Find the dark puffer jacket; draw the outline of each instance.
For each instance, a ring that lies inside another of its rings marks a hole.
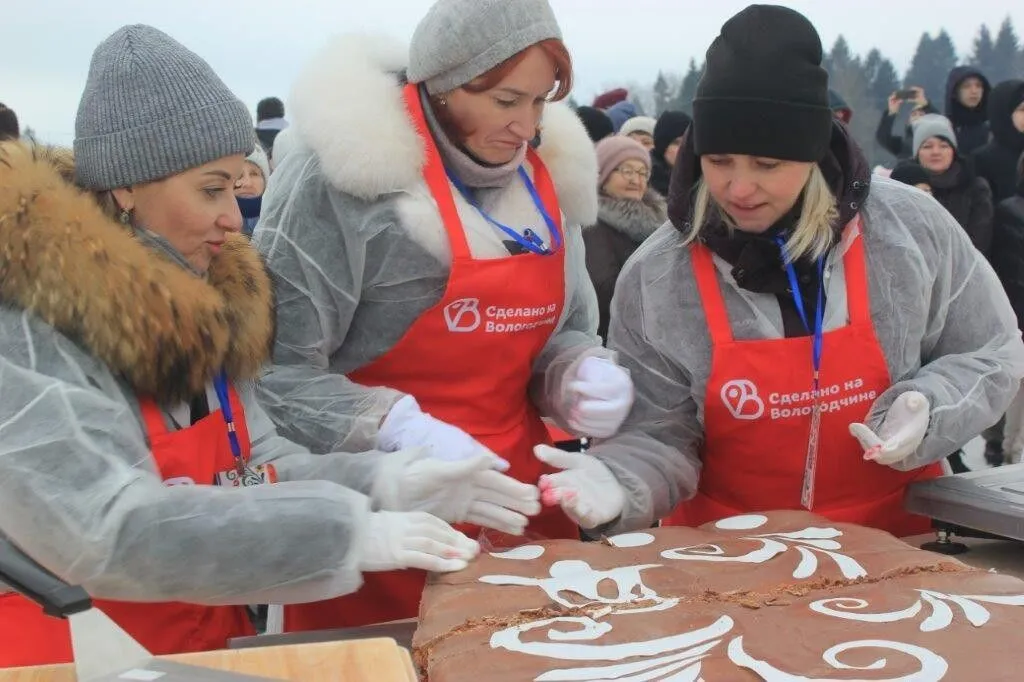
[[[1011,80],[998,84],[990,94],[989,117],[993,140],[976,152],[974,158],[976,171],[989,182],[996,203],[1015,196],[1017,185],[1017,164],[1020,157],[1024,152],[1024,133],[1015,128],[1012,121],[1012,113],[1024,100],[1024,80]]]
[[[956,134],[960,152],[966,156],[986,145],[990,138],[988,104],[991,86],[987,78],[977,68],[966,66],[953,68],[947,80],[945,109],[947,118],[952,122]],[[978,107],[970,110],[961,104],[957,96],[957,91],[962,82],[971,77],[978,77],[982,82],[984,94]]]
[[[623,266],[636,249],[668,219],[665,198],[649,188],[642,201],[626,199],[615,199],[602,195],[599,199],[598,223],[583,230],[587,269],[596,291],[599,305],[600,317],[598,333],[606,341],[609,322],[609,310],[617,279]]]
[[[798,216],[791,212],[766,232],[759,234],[728,230],[721,218],[710,219],[701,231],[700,240],[717,255],[733,266],[732,275],[739,287],[753,292],[774,294],[779,302],[786,337],[799,337],[809,335],[790,293],[788,280],[775,236],[790,229]],[[837,239],[845,227],[858,213],[870,190],[871,172],[866,157],[843,125],[836,121],[833,125],[829,153],[819,166],[837,198],[839,219],[834,226]],[[691,229],[693,190],[701,175],[700,159],[695,153],[692,140],[688,139],[680,152],[672,182],[669,200],[669,212],[674,225],[685,232]],[[819,283],[816,263],[808,258],[795,262],[801,296],[810,319],[816,312]]]
[[[1005,289],[1018,320],[1018,327],[1024,331],[1024,172],[1021,171],[1015,195],[999,203],[996,207],[993,232],[992,264]],[[1024,163],[1019,168],[1024,171]]]
[[[941,174],[929,173],[930,182],[935,199],[947,209],[964,229],[977,249],[988,259],[991,254],[993,214],[994,210],[991,190],[986,180],[976,175],[970,163],[957,156],[949,169]]]

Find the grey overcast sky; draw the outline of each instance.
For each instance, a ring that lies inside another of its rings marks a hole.
[[[432,0],[99,0],[1,0],[12,5],[0,23],[0,101],[15,109],[22,121],[47,141],[69,143],[73,138],[75,113],[94,46],[120,26],[129,23],[148,23],[162,29],[201,55],[252,109],[263,95],[287,96],[291,81],[313,51],[335,34],[351,32],[385,33],[406,41]],[[659,69],[684,72],[690,58],[700,59],[723,22],[750,2],[735,0],[551,0],[576,65],[576,98],[585,103],[603,89],[629,81],[652,83]],[[1024,2],[1012,0],[794,0],[780,3],[801,11],[816,24],[827,50],[841,32],[846,36],[854,52],[863,54],[875,46],[894,61],[901,73],[907,68],[921,33],[948,30],[961,56],[969,54],[979,25],[986,22],[994,32],[1006,16],[1024,33]],[[358,93],[352,93],[353,106],[358,106]]]

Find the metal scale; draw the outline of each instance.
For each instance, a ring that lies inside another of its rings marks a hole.
[[[953,541],[953,537],[997,539],[1024,542],[1024,463],[939,478],[914,484],[909,487],[905,501],[906,508],[910,511],[931,518],[938,536],[936,541],[926,544],[921,548],[946,554],[958,554],[968,551],[967,545]]]

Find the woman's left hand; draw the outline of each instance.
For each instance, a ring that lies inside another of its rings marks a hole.
[[[577,434],[601,438],[610,437],[616,433],[631,409],[634,398],[634,387],[629,374],[622,368],[608,359],[597,357],[587,357],[580,362],[573,379],[567,387],[574,397],[569,414],[568,424]]]
[[[912,455],[922,443],[926,435],[930,420],[930,403],[924,395],[914,390],[899,395],[887,412],[877,435],[864,424],[856,423],[850,425],[850,433],[859,440],[865,450],[864,459],[886,465],[893,465]]]

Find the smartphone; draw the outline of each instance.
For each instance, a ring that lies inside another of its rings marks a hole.
[[[895,93],[895,97],[900,100],[911,100],[916,98],[918,94],[916,90],[910,89],[903,89],[899,90]]]

